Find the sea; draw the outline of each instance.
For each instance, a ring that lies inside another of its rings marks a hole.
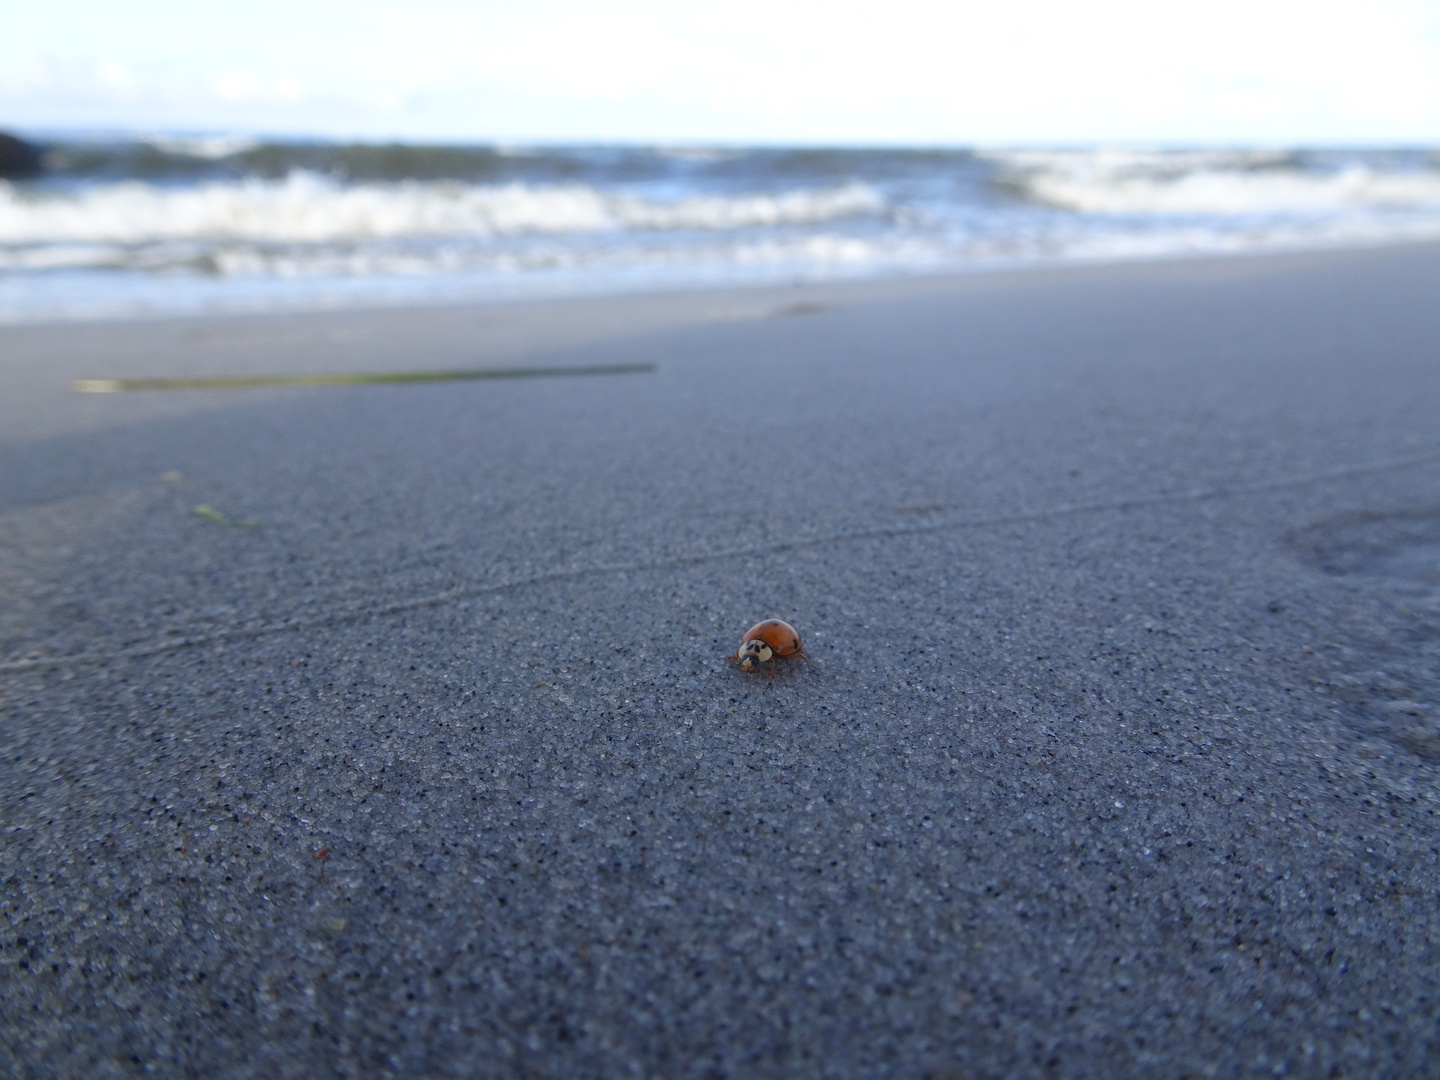
[[[447,302],[997,270],[1031,265],[1174,258],[1399,243],[1440,238],[1440,149],[1430,147],[1322,148],[886,148],[633,146],[383,145],[211,136],[41,139],[45,171],[34,180],[0,181],[0,321],[18,322]]]

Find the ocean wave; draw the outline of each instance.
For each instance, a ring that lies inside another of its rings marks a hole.
[[[264,141],[245,136],[219,134],[185,137],[154,135],[136,140],[74,140],[46,143],[44,158],[50,179],[81,181],[133,179],[190,182],[252,178],[279,180],[296,171],[314,173],[354,183],[411,180],[453,180],[465,183],[549,183],[580,182],[605,186],[618,183],[740,184],[781,182],[793,186],[829,185],[850,178],[871,179],[968,168],[976,161],[972,151],[956,149],[692,146],[562,146],[335,143],[315,141]]]
[[[831,230],[801,232],[788,237],[708,233],[709,242],[577,245],[557,237],[541,237],[532,245],[494,250],[453,248],[409,252],[364,246],[347,251],[321,247],[278,250],[250,247],[208,249],[203,245],[177,245],[167,250],[87,249],[88,263],[34,265],[31,272],[0,272],[0,323],[220,312],[302,310],[387,304],[434,303],[806,280],[848,279],[917,273],[979,271],[1017,266],[1238,254],[1440,239],[1440,217],[1408,221],[1330,221],[1322,228],[1280,224],[1241,230],[1167,224],[1152,228],[1101,228],[1081,220],[1053,221],[1051,227],[945,235],[933,233],[860,237]]]
[[[1155,152],[1107,150],[1101,151],[992,153],[989,157],[1000,168],[996,180],[1037,203],[1085,213],[1124,214],[1307,214],[1364,209],[1440,209],[1440,169],[1420,167],[1387,168],[1355,159],[1327,168],[1299,160],[1292,152],[1266,151]]]
[[[193,158],[209,161],[217,161],[252,151],[263,145],[260,140],[250,136],[230,135],[187,137],[152,135],[140,141],[164,154],[172,154],[178,157]]]
[[[714,242],[646,243],[638,236],[625,242],[579,245],[557,238],[542,238],[530,244],[501,246],[448,243],[435,245],[286,245],[166,243],[143,245],[72,244],[0,249],[0,273],[112,270],[236,279],[253,278],[343,278],[491,273],[531,275],[567,271],[603,271],[674,268],[690,265],[729,266],[860,264],[916,247],[881,238],[870,240],[824,232],[811,232],[789,237],[748,236]]]
[[[1428,150],[1036,150],[428,146],[286,144],[225,137],[54,145],[46,153],[63,164],[37,180],[0,185],[0,321],[191,310],[237,310],[458,299],[985,269],[1007,266],[1291,250],[1440,239],[1440,155]]]
[[[853,271],[874,272],[972,268],[1042,262],[1101,261],[1265,252],[1440,239],[1440,214],[1421,217],[1339,217],[1318,222],[1256,221],[1244,227],[1166,220],[1142,226],[1063,216],[1023,227],[849,231],[813,227],[778,233],[765,230],[711,230],[698,234],[634,231],[599,235],[581,243],[576,235],[542,234],[496,243],[467,243],[453,236],[433,242],[267,243],[243,239],[208,242],[189,239],[141,244],[91,242],[0,246],[0,279],[99,271],[152,278],[161,291],[182,277],[229,281],[472,277],[530,279],[582,275],[605,279],[645,277],[659,284],[692,273],[740,282],[751,272],[780,268],[803,275]]]
[[[664,200],[604,191],[589,185],[470,185],[447,181],[347,184],[314,173],[296,172],[280,181],[252,179],[170,187],[133,181],[91,185],[75,191],[36,190],[0,183],[0,245],[101,242],[138,244],[191,239],[315,243],[415,237],[515,235],[525,233],[581,233],[611,230],[715,230],[812,223],[884,211],[885,201],[870,185],[854,182],[828,188],[731,195],[700,195]]]

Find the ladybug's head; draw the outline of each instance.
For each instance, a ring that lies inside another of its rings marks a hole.
[[[771,648],[763,641],[756,638],[743,642],[738,651],[738,657],[741,669],[747,672],[752,671],[759,664],[770,660],[773,654]]]

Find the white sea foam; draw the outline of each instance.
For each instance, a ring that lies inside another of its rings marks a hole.
[[[1233,152],[1153,153],[1109,150],[1099,151],[994,153],[988,156],[1002,167],[1005,181],[1039,203],[1089,213],[1128,214],[1289,214],[1371,209],[1440,209],[1440,169],[1382,170],[1358,161],[1329,171],[1295,168],[1287,155],[1273,152]]]
[[[0,244],[110,243],[135,244],[182,240],[240,240],[307,243],[446,236],[479,237],[528,233],[580,233],[610,230],[711,230],[812,223],[883,210],[884,200],[870,185],[854,182],[827,188],[726,196],[700,195],[666,201],[601,190],[589,185],[467,184],[452,181],[349,184],[299,170],[278,181],[252,179],[170,187],[134,182],[98,184],[72,192],[33,192],[0,182]]]
[[[249,136],[223,135],[186,138],[160,135],[153,135],[143,141],[167,153],[214,161],[253,149],[261,145],[259,140]]]
[[[251,164],[236,157],[257,146],[248,140],[151,141],[170,158],[154,180],[155,155],[123,144],[92,171],[0,186],[0,321],[182,311],[224,311],[402,302],[987,268],[1028,264],[1275,251],[1440,238],[1440,155],[1411,150],[1361,152],[1084,150],[1051,152],[705,150],[650,148],[385,148],[267,145]],[[277,178],[231,176],[260,162],[289,171]],[[384,179],[414,174],[467,177],[437,180]],[[129,169],[149,170],[145,179],[115,180]],[[66,161],[95,161],[72,147]]]

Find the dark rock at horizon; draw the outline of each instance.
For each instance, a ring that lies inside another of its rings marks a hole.
[[[23,179],[38,176],[43,170],[40,148],[8,133],[0,132],[0,178],[9,179]]]

